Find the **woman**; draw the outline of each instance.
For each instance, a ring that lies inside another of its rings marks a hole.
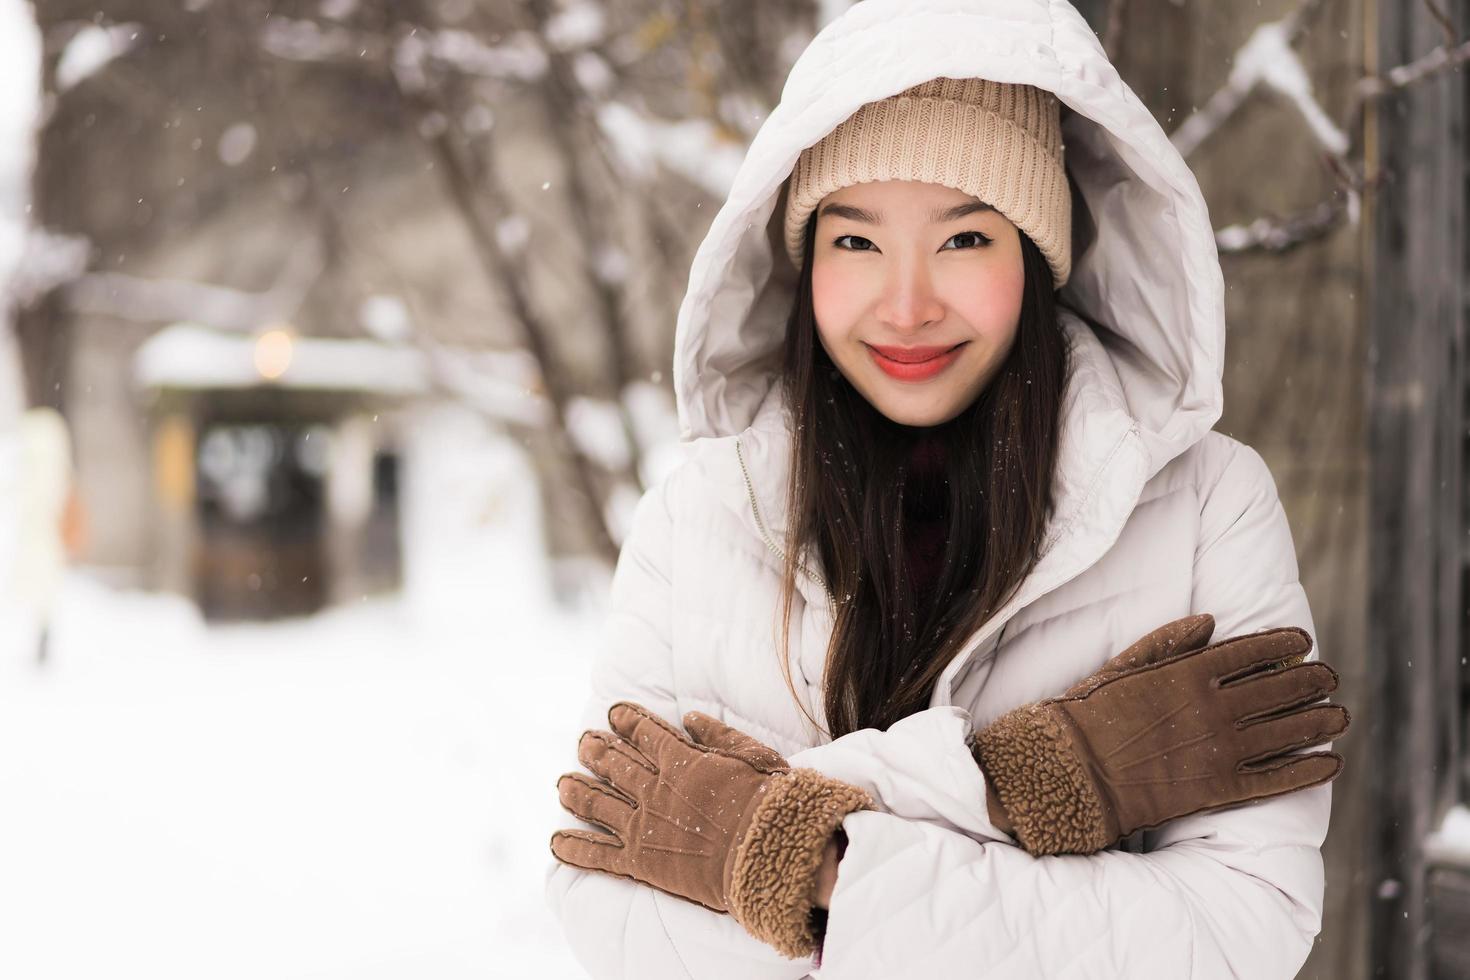
[[[619,561],[577,758],[587,768],[558,780],[561,801],[585,826],[554,834],[547,892],[577,956],[594,976],[731,978],[1008,976],[1293,976],[1322,920],[1322,861],[1335,753],[1289,754],[1342,734],[1346,712],[1317,702],[1336,685],[1331,668],[1306,660],[1313,630],[1285,518],[1260,455],[1210,428],[1221,416],[1222,280],[1198,184],[1150,115],[1116,75],[1083,18],[1060,1],[866,0],[827,27],[799,59],[696,257],[678,325],[673,376],[688,460],[640,501]]]

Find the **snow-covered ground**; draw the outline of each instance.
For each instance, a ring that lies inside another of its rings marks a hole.
[[[574,822],[557,804],[555,777],[574,766],[578,721],[602,618],[606,584],[592,584],[584,610],[569,613],[552,602],[535,480],[521,447],[466,411],[449,408],[415,416],[405,454],[404,591],[298,620],[208,628],[183,598],[113,589],[85,569],[69,574],[55,612],[51,659],[38,670],[23,610],[0,608],[0,977],[33,980],[60,978],[452,978],[581,976],[542,898],[550,832]]]
[[[73,575],[64,590],[50,669],[34,670],[26,650],[10,644],[0,682],[0,976],[28,980],[107,977],[190,978],[580,977],[541,898],[548,837],[559,813],[553,782],[574,749],[586,663],[598,616],[557,616],[529,607],[518,621],[427,624],[400,601],[371,602],[288,624],[207,629],[179,599],[114,592],[83,575]]]

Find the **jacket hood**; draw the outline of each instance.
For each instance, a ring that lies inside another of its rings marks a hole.
[[[736,435],[751,425],[776,383],[787,317],[795,294],[796,273],[781,250],[785,184],[802,150],[817,142],[863,105],[935,77],[979,77],[1049,89],[1061,100],[1065,162],[1074,184],[1073,270],[1058,299],[1094,326],[1064,314],[1064,327],[1073,335],[1094,334],[1101,347],[1084,340],[1091,373],[1116,388],[1111,398],[1131,420],[1145,455],[1143,475],[1151,476],[1211,429],[1221,415],[1224,332],[1223,281],[1207,209],[1195,178],[1152,115],[1118,75],[1085,19],[1065,0],[863,0],[826,26],[803,52],[790,72],[779,104],[759,129],[694,259],[676,327],[673,379],[681,440]],[[1085,484],[1087,473],[1062,474]]]

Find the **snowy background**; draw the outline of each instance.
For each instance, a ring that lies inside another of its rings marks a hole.
[[[439,425],[446,439],[463,450],[420,460],[421,472],[457,491],[408,508],[416,545],[403,594],[278,624],[206,627],[192,605],[178,598],[109,588],[80,568],[67,577],[56,613],[51,663],[36,671],[23,616],[9,609],[0,619],[0,759],[0,976],[13,978],[143,977],[170,978],[580,977],[541,896],[549,833],[559,823],[554,777],[573,765],[576,714],[600,614],[564,612],[538,584],[540,517],[520,453],[504,440],[470,441],[463,418]],[[495,500],[499,516],[474,534],[466,510]]]
[[[193,603],[176,596],[117,585],[113,570],[81,562],[66,572],[55,601],[47,664],[36,665],[37,616],[15,600],[9,578],[0,594],[0,977],[27,980],[94,977],[223,978],[577,977],[542,895],[550,834],[561,823],[554,778],[574,764],[575,724],[601,614],[596,587],[574,606],[553,598],[536,481],[524,444],[486,424],[482,414],[441,404],[412,414],[403,459],[403,583],[398,591],[276,623],[207,625]],[[0,300],[0,327],[12,299],[5,291],[28,251],[32,270],[46,255],[29,219],[33,134],[45,110],[39,92],[41,40],[26,0],[0,0]],[[0,329],[0,572],[8,571],[18,533],[16,419],[22,401],[11,330]],[[88,27],[75,35],[55,69],[58,87],[75,85],[127,50],[137,31]],[[193,349],[188,368],[204,375],[230,364]]]

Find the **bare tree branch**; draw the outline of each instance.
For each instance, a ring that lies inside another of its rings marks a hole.
[[[270,323],[291,320],[322,271],[322,261],[318,244],[309,238],[284,265],[279,281],[265,292],[252,292],[187,280],[143,278],[114,272],[93,272],[81,276],[63,288],[63,307],[72,312],[104,315],[131,321],[165,323],[192,321],[231,331],[251,331]]]
[[[259,40],[265,51],[284,60],[344,64],[381,64],[392,61],[401,73],[428,65],[475,77],[529,81],[538,80],[546,70],[546,53],[537,39],[528,32],[516,32],[504,43],[491,46],[468,31],[436,30],[419,27],[395,41],[381,32],[361,31],[340,25],[322,25],[312,20],[273,17],[260,29]]]
[[[1110,61],[1116,63],[1122,55],[1125,36],[1125,25],[1127,0],[1109,0],[1105,27],[1103,34],[1104,49]]]
[[[1425,5],[1431,16],[1440,26],[1443,32],[1446,45],[1453,46],[1457,40],[1457,35],[1450,17],[1434,0],[1425,0]]]
[[[1318,204],[1306,211],[1280,219],[1261,217],[1245,225],[1234,225],[1219,229],[1215,233],[1217,248],[1223,254],[1257,251],[1284,252],[1311,241],[1323,238],[1340,224],[1346,211],[1345,198],[1338,197]]]
[[[596,202],[584,170],[583,154],[574,143],[572,124],[549,127],[568,178],[567,193],[575,214],[587,225],[589,242],[585,256],[589,266],[586,277],[593,289],[611,352],[614,388],[620,397],[634,374],[627,326],[622,313],[622,295],[615,272],[599,264],[600,252],[615,248],[612,230],[605,219],[608,209]],[[551,45],[546,50],[548,73],[541,91],[553,118],[565,118],[599,142],[596,126],[585,111],[579,95],[581,88],[565,55]],[[644,488],[641,472],[642,449],[630,410],[618,396],[619,414],[630,461],[628,476],[641,495]],[[547,34],[552,15],[545,0],[528,0],[527,8],[543,37]]]
[[[1435,48],[1425,55],[1413,61],[1394,68],[1380,75],[1363,77],[1357,84],[1355,91],[1357,98],[1363,101],[1381,98],[1454,68],[1470,60],[1470,39],[1457,45],[1446,45]]]
[[[1210,96],[1203,107],[1185,118],[1170,136],[1176,148],[1186,158],[1227,121],[1259,86],[1265,85],[1288,98],[1301,114],[1318,142],[1329,150],[1345,153],[1352,141],[1331,120],[1311,93],[1309,77],[1294,50],[1310,21],[1320,9],[1322,0],[1304,0],[1283,20],[1259,24],[1232,58],[1233,67],[1224,85]]]
[[[1246,224],[1219,229],[1215,237],[1221,253],[1237,253],[1254,250],[1283,251],[1327,235],[1345,219],[1356,223],[1364,184],[1359,168],[1350,162],[1363,142],[1364,104],[1470,61],[1470,41],[1455,46],[1451,23],[1432,0],[1424,1],[1447,34],[1448,43],[1409,63],[1379,75],[1362,78],[1354,88],[1349,124],[1341,129],[1332,124],[1318,102],[1310,94],[1305,72],[1292,49],[1304,35],[1311,18],[1321,9],[1322,0],[1305,0],[1284,20],[1260,25],[1238,52],[1228,81],[1207,100],[1204,107],[1187,117],[1171,135],[1171,140],[1186,157],[1229,119],[1259,85],[1266,84],[1289,97],[1325,151],[1325,161],[1336,177],[1337,191],[1332,198],[1287,218],[1262,217]]]
[[[615,562],[619,548],[607,524],[600,493],[587,458],[570,434],[567,410],[573,396],[560,371],[556,370],[547,328],[533,308],[515,259],[503,246],[494,230],[511,212],[500,191],[492,154],[486,153],[479,162],[486,175],[482,186],[477,186],[461,150],[465,143],[454,114],[448,110],[443,92],[430,80],[420,75],[406,75],[395,69],[390,74],[404,103],[443,122],[435,127],[415,127],[435,157],[437,171],[474,245],[477,258],[487,278],[496,283],[511,306],[517,322],[522,326],[528,347],[542,369],[541,382],[551,406],[555,429],[581,494],[594,548],[609,562]],[[410,4],[421,23],[433,24],[423,4]]]

